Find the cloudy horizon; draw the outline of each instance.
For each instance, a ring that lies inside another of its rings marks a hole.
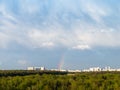
[[[74,0],[76,1],[70,0],[15,0],[0,0],[0,68],[5,69],[24,69],[29,66],[44,66],[47,68],[58,68],[60,63],[62,62],[62,69],[77,69],[86,68],[94,66],[102,66],[100,67],[108,66],[120,68],[120,41],[119,43],[120,37],[120,6],[118,0],[105,0],[107,1],[101,0]]]

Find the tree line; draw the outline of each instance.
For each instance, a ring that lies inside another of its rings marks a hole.
[[[23,71],[22,71],[6,71],[1,73],[5,73],[9,74],[9,75],[5,76],[1,76],[0,79],[0,90],[120,90],[120,73],[118,72],[98,72],[80,73],[70,73],[58,74],[58,72],[53,74],[53,72],[51,73],[46,73],[42,72],[42,74],[37,73],[31,74],[30,73],[27,75],[28,74],[20,75],[10,75],[10,73],[10,72],[13,73],[13,72],[19,74],[20,72],[23,73]],[[34,71],[30,71],[32,72],[34,72]],[[37,72],[36,70],[35,72]]]

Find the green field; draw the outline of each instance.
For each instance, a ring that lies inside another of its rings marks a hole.
[[[98,72],[80,73],[73,73],[63,72],[39,71],[19,71],[15,70],[13,71],[0,71],[0,90],[120,90],[120,72]]]

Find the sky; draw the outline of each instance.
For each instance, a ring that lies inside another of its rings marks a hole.
[[[30,66],[35,66],[39,67],[43,66],[49,69],[57,68],[66,69],[82,69],[92,67],[97,67],[97,66],[101,67],[110,66],[114,68],[120,68],[120,0],[0,0],[0,69],[25,69]]]

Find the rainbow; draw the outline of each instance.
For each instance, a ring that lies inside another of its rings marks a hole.
[[[58,65],[58,70],[62,70],[62,69],[64,65],[64,59],[65,55],[63,54],[61,57],[60,61]]]

